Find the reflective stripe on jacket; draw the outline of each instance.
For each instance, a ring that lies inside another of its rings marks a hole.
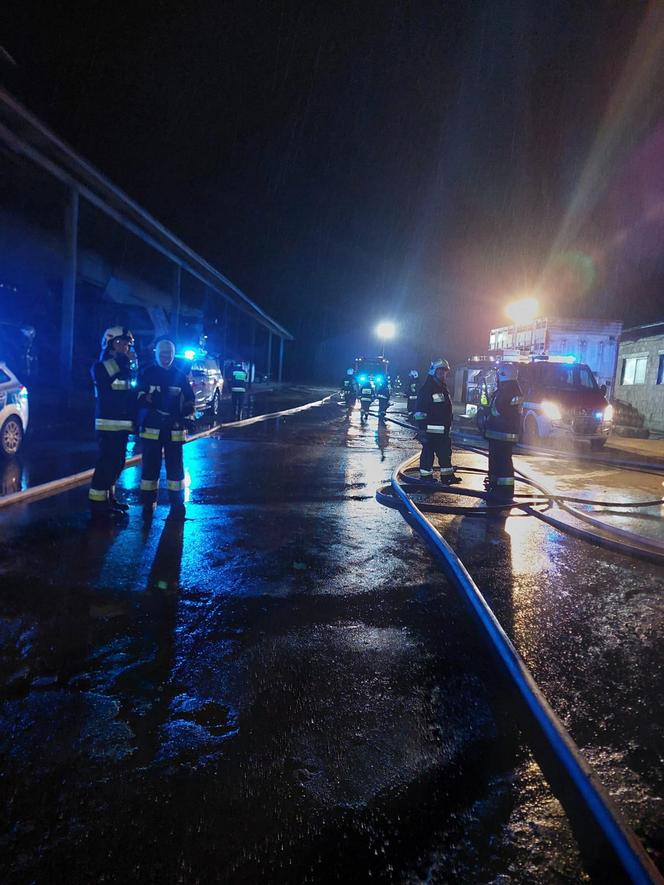
[[[518,441],[521,419],[522,393],[517,381],[511,380],[500,383],[498,388],[491,398],[486,424],[485,433],[485,438],[514,443]]]
[[[418,392],[414,418],[418,423],[420,429],[432,433],[449,433],[452,422],[452,404],[448,389],[446,385],[437,381],[433,376],[428,376]]]
[[[100,360],[94,363],[91,369],[95,390],[96,403],[95,410],[95,429],[99,431],[120,432],[133,432],[135,428],[136,394],[131,385],[131,370],[129,358],[126,354],[119,353],[110,356],[106,352]]]

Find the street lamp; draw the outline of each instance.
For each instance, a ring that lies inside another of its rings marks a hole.
[[[509,304],[505,309],[506,315],[511,319],[514,326],[513,335],[513,346],[517,348],[517,328],[519,324],[527,324],[533,321],[539,312],[539,304],[537,299],[533,297],[525,297]]]
[[[382,347],[381,357],[384,358],[385,350],[385,341],[393,339],[395,337],[396,329],[395,324],[390,321],[382,321],[377,326],[375,331],[378,338],[381,339]]]

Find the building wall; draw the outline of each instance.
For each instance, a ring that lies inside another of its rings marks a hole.
[[[615,384],[615,399],[629,403],[644,417],[644,425],[648,430],[664,431],[664,377],[658,385],[658,374],[660,370],[660,359],[664,362],[664,334],[620,343],[618,357]],[[645,357],[647,361],[644,381],[641,383],[625,384],[620,383],[623,375],[624,360],[630,357]]]
[[[558,356],[574,356],[577,361],[587,363],[596,376],[598,384],[605,384],[610,392],[613,386],[615,370],[618,338],[622,329],[622,323],[593,320],[582,320],[551,318],[539,318],[529,324],[501,327],[490,331],[490,351],[512,349],[516,348],[527,353],[545,353]]]

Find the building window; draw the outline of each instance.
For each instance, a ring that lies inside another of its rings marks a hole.
[[[621,385],[627,385],[641,384],[645,383],[647,360],[647,356],[642,357],[627,357],[623,359],[623,363],[621,375]]]
[[[659,360],[657,376],[657,384],[659,385],[664,384],[664,354],[659,354]]]

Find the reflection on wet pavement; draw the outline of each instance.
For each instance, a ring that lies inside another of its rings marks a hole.
[[[564,817],[514,730],[508,705],[458,600],[399,514],[380,507],[372,495],[413,447],[411,432],[349,420],[335,405],[200,441],[185,448],[188,485],[187,520],[172,523],[163,504],[147,526],[138,518],[138,468],[122,475],[131,518],[105,529],[87,525],[84,488],[0,515],[0,629],[2,633],[0,732],[11,799],[3,850],[16,881],[39,878],[138,880],[312,881],[382,879],[388,881],[491,881],[508,874],[520,881],[580,880],[578,856]],[[435,522],[457,549],[555,707],[618,792],[627,783],[638,792],[627,811],[652,839],[662,820],[655,801],[663,793],[656,768],[662,700],[660,571],[582,545],[533,520],[515,516],[500,520],[440,516]],[[479,456],[459,453],[457,463],[479,464]]]

